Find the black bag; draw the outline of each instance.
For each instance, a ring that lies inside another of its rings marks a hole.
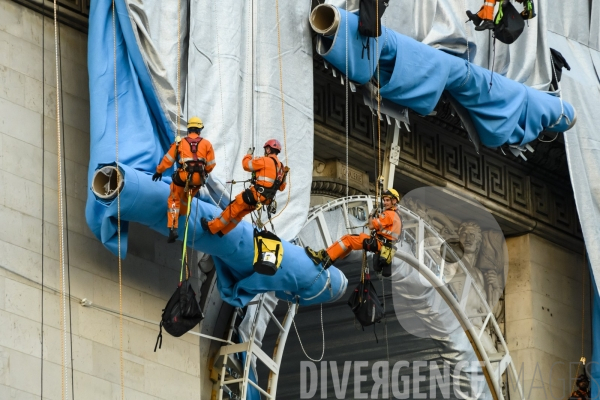
[[[381,18],[388,6],[390,0],[360,0],[359,7],[359,21],[358,30],[361,35],[367,37],[378,37],[382,35],[381,22]]]
[[[374,324],[380,322],[384,315],[382,304],[378,297],[374,287],[370,279],[368,273],[363,281],[360,282],[350,297],[348,304],[352,310],[356,318],[362,327],[369,326]]]
[[[516,41],[523,31],[525,26],[525,22],[520,14],[510,2],[505,2],[500,8],[495,18],[494,33],[495,38],[506,44],[510,44]]]
[[[160,330],[155,347],[154,351],[162,346],[162,327],[172,336],[177,337],[181,336],[196,326],[204,317],[199,305],[196,299],[196,295],[189,280],[181,281],[176,290],[171,297],[163,310],[160,326]]]
[[[565,68],[568,70],[571,70],[571,68],[564,57],[563,57],[561,53],[554,49],[550,47],[551,56],[551,60],[553,64],[552,75],[552,80],[551,85],[554,90],[558,90],[558,84],[561,80],[562,74],[562,69]]]

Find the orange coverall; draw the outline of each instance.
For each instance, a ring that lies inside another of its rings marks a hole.
[[[395,243],[399,240],[402,228],[402,222],[400,217],[396,211],[396,207],[394,206],[389,209],[383,211],[378,218],[373,218],[371,221],[376,232],[377,237],[382,237]],[[344,258],[353,250],[359,250],[363,249],[363,243],[365,239],[369,239],[371,235],[364,233],[356,235],[345,235],[329,247],[326,251],[332,262],[340,258]],[[377,240],[377,251],[381,249],[382,244],[381,240]]]
[[[185,193],[185,186],[177,185],[175,174],[177,174],[181,182],[185,182],[188,178],[188,172],[184,170],[182,164],[195,160],[189,144],[184,137],[179,144],[179,165],[173,177],[175,178],[170,185],[170,194],[168,198],[167,224],[168,228],[178,228],[178,219],[180,214],[187,215],[188,200],[187,193]],[[211,143],[206,139],[202,138],[198,145],[196,154],[199,161],[204,163],[204,169],[206,173],[210,173],[216,165],[214,151]],[[174,142],[157,167],[156,171],[161,174],[175,163],[176,159],[176,150],[177,146]],[[189,188],[191,197],[194,197],[204,182],[204,177],[199,174],[195,173],[190,177]],[[187,137],[193,139],[199,138],[199,134],[191,133]]]
[[[477,14],[481,19],[486,20],[493,20],[495,4],[497,0],[484,0],[484,4]]]
[[[243,199],[244,192],[239,193],[219,217],[208,222],[209,231],[213,234],[220,232],[225,235],[235,228],[242,218],[254,210],[256,207],[256,202],[260,202],[263,204],[270,204],[271,201],[258,193],[256,188],[253,186],[248,189],[255,202],[254,204],[249,204]],[[277,155],[272,153],[267,156],[259,157],[253,159],[251,154],[247,154],[242,161],[243,170],[250,172],[254,172],[256,177],[256,184],[265,187],[272,187],[278,174],[282,172],[284,167],[277,157]],[[286,186],[285,180],[278,189],[283,192]]]

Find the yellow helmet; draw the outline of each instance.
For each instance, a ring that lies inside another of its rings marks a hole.
[[[196,128],[203,129],[204,127],[202,120],[198,117],[194,116],[195,117],[191,117],[188,121],[187,127],[188,129],[192,128]]]
[[[388,197],[395,198],[399,203],[400,199],[400,196],[398,192],[394,189],[392,188],[388,188],[382,195],[382,197]]]

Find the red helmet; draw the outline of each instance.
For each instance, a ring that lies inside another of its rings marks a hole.
[[[274,139],[270,139],[264,144],[263,148],[268,146],[269,147],[280,152],[282,148],[280,143],[278,140]]]

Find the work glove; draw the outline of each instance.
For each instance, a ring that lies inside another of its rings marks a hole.
[[[162,180],[162,174],[157,172],[154,175],[153,173],[152,180],[155,181]]]
[[[251,146],[248,150],[247,154],[250,155],[252,155],[254,151],[254,148],[252,147]]]

